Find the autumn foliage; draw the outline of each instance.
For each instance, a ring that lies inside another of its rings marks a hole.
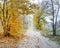
[[[28,0],[11,0],[7,1],[9,0],[4,0],[3,4],[0,4],[0,13],[1,11],[0,15],[1,25],[2,23],[1,27],[2,26],[3,31],[2,31],[4,36],[20,36],[23,31],[22,32],[23,26],[23,24],[24,14],[28,15],[26,14],[32,13],[31,9],[28,9],[31,7],[27,5],[30,4]]]

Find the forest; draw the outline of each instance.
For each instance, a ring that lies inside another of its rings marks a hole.
[[[0,48],[60,48],[60,1],[58,0],[0,0]]]

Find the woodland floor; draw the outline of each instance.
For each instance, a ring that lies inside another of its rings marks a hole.
[[[0,37],[0,48],[59,48],[59,45],[56,43],[43,36],[38,32],[40,31],[31,30],[29,30],[25,33],[23,34],[26,35],[19,38],[7,37]]]

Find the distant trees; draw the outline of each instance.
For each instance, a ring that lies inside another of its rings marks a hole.
[[[57,19],[59,11],[59,6],[60,8],[59,1],[60,0],[48,0],[50,1],[47,0],[45,1],[43,1],[46,5],[45,11],[46,15],[53,16],[52,20],[53,22],[52,29],[53,27],[53,34],[55,37],[56,33],[57,27],[56,29],[57,25]],[[47,1],[47,5],[46,3]]]
[[[36,28],[36,29],[41,30],[43,30],[44,25],[46,22],[45,17],[44,19],[45,15],[44,17],[45,13],[44,12],[44,7],[42,8],[38,6],[35,11],[33,21],[34,19],[34,24]]]

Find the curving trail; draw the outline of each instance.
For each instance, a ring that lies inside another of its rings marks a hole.
[[[31,30],[29,30],[24,34],[28,36],[29,37],[25,39],[20,43],[18,48],[58,48],[58,45],[54,42],[50,40],[47,38],[46,38],[40,34],[40,32],[30,29]]]
[[[30,20],[32,21],[28,23],[30,23],[29,28],[31,29],[27,30],[27,32],[23,34],[27,35],[28,38],[25,39],[21,42],[20,43],[18,47],[19,48],[58,48],[58,44],[56,44],[56,43],[52,41],[47,38],[46,38],[40,34],[40,31],[33,30],[35,29],[33,25],[33,16]]]

